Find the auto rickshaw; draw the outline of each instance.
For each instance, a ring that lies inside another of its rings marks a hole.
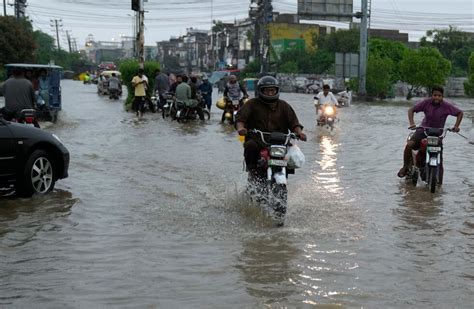
[[[25,72],[25,77],[29,79],[32,83],[35,91],[36,109],[36,119],[41,120],[56,122],[59,112],[62,108],[61,99],[61,89],[60,82],[63,68],[61,66],[53,65],[32,64],[20,63],[4,64],[4,66],[8,77],[10,77],[14,68],[22,68]]]
[[[121,84],[122,83],[121,72],[119,71],[111,70],[107,70],[101,72],[98,79],[97,88],[98,94],[109,95],[108,82],[108,80],[112,75],[114,72],[116,76],[119,80]],[[119,95],[123,94],[121,89],[119,89],[119,90]]]

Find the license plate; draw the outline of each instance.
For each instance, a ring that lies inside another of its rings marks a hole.
[[[441,151],[441,147],[428,147],[428,152],[439,152]]]
[[[268,165],[271,166],[277,166],[286,167],[287,165],[287,161],[283,160],[270,159],[268,162]]]

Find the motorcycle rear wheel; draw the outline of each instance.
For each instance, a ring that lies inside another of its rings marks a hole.
[[[438,172],[437,167],[431,166],[429,168],[429,185],[431,193],[435,193],[436,189],[437,180],[437,176]]]

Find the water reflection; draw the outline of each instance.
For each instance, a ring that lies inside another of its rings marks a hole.
[[[321,155],[320,161],[316,161],[320,168],[313,176],[313,180],[317,183],[326,191],[333,194],[339,194],[342,192],[342,188],[340,186],[340,180],[338,172],[336,167],[337,159],[337,153],[339,146],[339,144],[335,142],[335,138],[324,135],[320,137],[319,144]]]
[[[442,197],[439,193],[433,194],[424,186],[413,187],[411,184],[402,182],[400,185],[399,190],[401,198],[399,205],[395,212],[402,221],[407,224],[403,224],[398,228],[414,230],[435,229],[440,228],[438,217],[442,211],[443,202]]]
[[[288,238],[287,233],[278,233],[280,234],[266,235],[248,239],[243,242],[243,250],[238,260],[237,269],[241,270],[247,291],[250,295],[262,300],[262,304],[271,305],[287,302],[290,297],[299,294],[299,288],[293,283],[299,275],[300,271],[296,266],[293,260],[300,254],[300,250],[296,248]]]

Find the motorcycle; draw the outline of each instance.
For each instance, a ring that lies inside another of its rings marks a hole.
[[[243,103],[242,100],[244,99],[236,98],[225,98],[225,101],[226,105],[224,111],[225,115],[225,119],[230,123],[228,124],[236,124],[236,117],[239,110]]]
[[[413,161],[407,172],[406,179],[411,181],[414,186],[416,186],[419,178],[429,186],[431,193],[435,193],[437,184],[442,182],[444,168],[442,160],[443,156],[443,140],[450,129],[445,130],[440,128],[418,127],[413,130],[422,129],[426,137],[421,140],[419,150],[412,150],[412,155]],[[408,141],[410,139],[413,133],[410,133],[407,139]]]
[[[118,100],[120,95],[119,90],[120,89],[109,89],[109,99],[116,100]]]
[[[163,94],[163,96],[164,100],[162,108],[162,115],[163,119],[170,117],[174,120],[176,117],[176,113],[177,109],[176,107],[174,93],[170,92],[167,92]]]
[[[151,98],[147,96],[147,97],[144,98],[144,112],[148,112],[149,111],[153,113],[156,113],[157,109],[156,101],[155,103]]]
[[[337,98],[339,108],[340,107],[348,107],[351,105],[352,101],[352,91],[343,91],[338,93],[334,96]]]
[[[337,108],[335,106],[327,104],[323,105],[320,109],[320,106],[316,97],[315,98],[315,104],[317,112],[317,121],[317,126],[324,127],[325,127],[330,130],[334,130],[334,125],[337,120],[336,116],[337,112]],[[320,113],[322,115],[318,115]]]
[[[295,133],[287,133],[275,132],[269,133],[254,129],[249,131],[249,134],[259,134],[261,141],[267,146],[260,151],[260,158],[258,162],[256,171],[247,171],[249,172],[247,193],[260,204],[265,203],[273,212],[273,216],[275,221],[278,226],[283,226],[287,209],[287,178],[288,174],[294,174],[294,168],[300,166],[290,166],[287,155],[290,146],[292,146],[291,141],[299,138]]]
[[[195,120],[199,118],[199,112],[203,112],[204,120],[210,120],[210,112],[206,109],[205,104],[203,99],[198,94],[197,99],[197,106],[187,106],[183,101],[176,100],[174,105],[176,108],[176,112],[175,119],[179,122],[185,122],[189,120]]]
[[[25,109],[21,110],[17,117],[13,115],[14,114],[8,112],[4,109],[1,109],[0,112],[6,120],[13,122],[24,124],[28,126],[30,126],[40,128],[39,124],[36,118],[36,111],[33,109]]]

